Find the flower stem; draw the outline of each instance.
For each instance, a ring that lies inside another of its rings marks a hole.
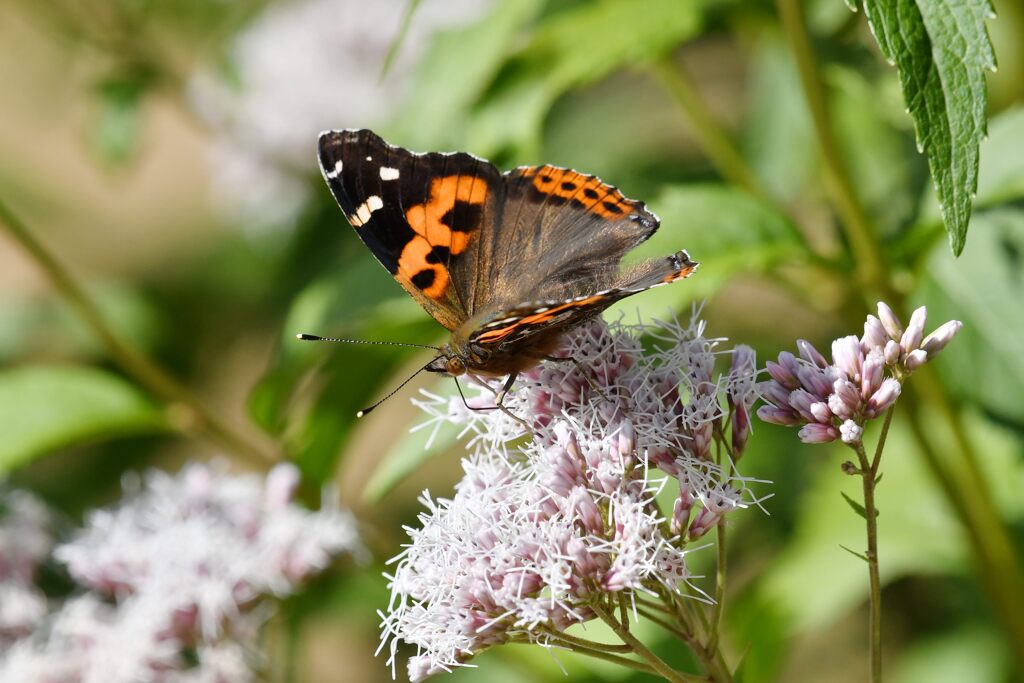
[[[709,638],[706,648],[709,652],[714,652],[718,649],[719,633],[722,615],[724,610],[727,560],[726,539],[726,528],[725,519],[721,518],[716,525],[717,543],[716,582],[715,603],[709,629]]]
[[[183,429],[192,430],[231,452],[250,459],[262,466],[272,463],[277,459],[235,431],[205,406],[192,392],[119,336],[107,322],[99,309],[73,277],[32,233],[4,202],[0,199],[0,224],[24,249],[36,264],[46,275],[56,290],[104,345],[113,360],[128,375],[156,396],[170,404],[182,406],[187,409],[190,418],[185,420]]]
[[[676,683],[686,683],[687,677],[686,675],[673,669],[638,639],[625,627],[614,618],[611,614],[598,604],[591,606],[596,615],[607,624],[625,644],[629,645],[638,656],[645,661],[667,680]]]
[[[877,539],[877,510],[875,504],[875,489],[877,481],[877,470],[895,407],[891,407],[886,413],[881,434],[872,460],[869,459],[861,441],[855,444],[854,449],[857,454],[861,470],[868,548],[865,555],[869,570],[870,594],[869,644],[871,673],[870,680],[874,683],[881,683],[881,587]]]
[[[591,646],[579,644],[565,638],[565,634],[557,633],[551,633],[552,640],[555,644],[563,646],[570,651],[650,674],[657,675],[658,673],[654,668],[647,664],[640,662]],[[533,644],[534,640],[522,639],[513,639],[507,642],[526,644]]]
[[[713,649],[701,643],[689,608],[675,593],[667,593],[662,596],[674,609],[676,617],[682,628],[681,638],[696,656],[712,681],[719,683],[732,683],[733,677],[717,644]],[[707,620],[702,610],[691,610],[703,623],[705,632],[710,632],[710,624]]]

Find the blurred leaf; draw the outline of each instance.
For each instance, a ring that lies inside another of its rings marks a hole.
[[[973,222],[975,227],[971,245],[956,262],[940,247],[933,251],[920,289],[913,299],[928,304],[930,328],[950,319],[960,319],[964,324],[962,330],[935,360],[940,370],[958,394],[975,402],[994,414],[1024,426],[1024,360],[1020,342],[1024,334],[1024,209],[1006,207],[978,213]]]
[[[911,645],[907,652],[892,665],[889,679],[894,683],[961,683],[966,680],[975,683],[999,683],[1010,680],[1011,671],[1010,660],[1001,637],[989,627],[959,625],[955,630],[931,637]]]
[[[490,14],[474,25],[459,29],[444,31],[435,36],[427,53],[420,62],[413,85],[414,90],[408,102],[402,109],[406,114],[396,122],[396,135],[406,146],[427,148],[468,147],[464,138],[465,122],[469,111],[495,76],[526,24],[534,19],[544,4],[542,0],[518,0],[510,3],[498,3]]]
[[[887,71],[885,77],[870,81],[858,71],[834,64],[826,70],[832,96],[830,109],[842,148],[858,191],[883,235],[889,235],[907,224],[915,209],[919,188],[915,183],[916,165],[920,164],[920,176],[926,172],[918,156],[914,155],[910,138],[892,124],[890,113],[894,110],[900,114],[905,114],[896,77]]]
[[[406,0],[406,7],[402,17],[399,29],[391,43],[382,65],[381,70],[381,80],[387,75],[404,42],[413,18],[422,1],[420,0]]]
[[[911,0],[862,0],[869,25],[885,57],[896,65],[909,111],[915,123],[919,145],[928,158],[953,252],[957,256],[963,251],[971,210],[971,200],[977,186],[979,144],[986,131],[986,96],[984,71],[994,69],[995,59],[984,23],[993,14],[989,0],[915,2]]]
[[[668,308],[678,312],[685,302],[710,296],[735,275],[764,273],[780,262],[799,261],[808,255],[801,237],[787,218],[770,207],[740,190],[718,183],[667,187],[650,203],[663,222],[654,236],[630,253],[630,260],[666,256],[684,247],[695,260],[702,262],[700,269],[685,283],[656,288],[639,296],[628,299],[612,308],[616,311],[628,311],[631,318],[639,305],[642,319],[663,316]]]
[[[457,443],[461,427],[449,422],[441,422],[435,427],[413,428],[399,439],[375,469],[363,492],[363,500],[368,503],[376,503],[407,477],[432,458],[449,450]],[[445,378],[446,384],[451,384],[451,380]]]
[[[109,373],[88,367],[64,366],[26,366],[0,372],[0,449],[0,476],[56,449],[72,444],[130,434],[158,432],[168,428],[158,407],[132,385]]]
[[[295,300],[283,328],[281,346],[272,368],[253,390],[249,403],[250,414],[262,427],[284,439],[287,449],[311,481],[323,481],[331,475],[344,442],[352,427],[356,411],[365,407],[382,393],[381,387],[392,380],[392,373],[406,362],[413,350],[397,346],[305,342],[294,339],[297,331],[372,341],[432,343],[443,330],[371,259],[363,258],[310,285]]]
[[[115,162],[125,162],[136,150],[142,122],[140,110],[143,98],[155,80],[154,75],[148,69],[131,69],[128,73],[113,76],[100,82],[96,88],[100,107],[94,135],[95,146],[105,159]]]
[[[780,36],[764,31],[752,48],[750,59],[751,70],[744,143],[744,156],[749,159],[753,170],[774,195],[789,203],[806,195],[809,187],[813,185],[817,157],[812,126],[791,52]]]
[[[624,67],[643,65],[666,54],[699,31],[702,17],[702,2],[679,3],[675,0],[649,0],[639,3],[628,0],[598,0],[549,14],[538,26],[528,44],[508,61],[479,108],[479,115],[474,121],[474,148],[491,155],[509,149],[518,150],[521,156],[535,156],[539,150],[540,128],[546,114],[555,100],[569,89],[597,81]]]

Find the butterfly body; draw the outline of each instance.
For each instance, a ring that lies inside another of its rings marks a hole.
[[[346,130],[321,133],[319,146],[320,168],[337,202],[363,242],[389,272],[424,309],[453,334],[426,370],[456,375],[512,376],[549,356],[565,332],[594,317],[618,299],[689,276],[698,265],[683,251],[620,271],[621,257],[656,231],[660,222],[652,212],[596,177],[549,165],[516,168],[503,174],[489,162],[465,153],[415,153],[390,145],[369,130]]]

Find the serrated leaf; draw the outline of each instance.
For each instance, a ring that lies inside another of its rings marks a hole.
[[[993,14],[989,0],[863,0],[869,25],[884,56],[897,67],[907,107],[914,121],[919,147],[927,156],[953,253],[959,255],[964,248],[973,195],[977,187],[980,142],[986,133],[986,95],[984,71],[994,69],[995,57],[983,22]]]
[[[844,492],[841,492],[841,494],[844,499],[855,512],[862,518],[867,519],[867,514],[865,509],[862,504],[854,500]]]
[[[0,471],[1,475],[64,446],[122,435],[157,432],[168,428],[160,409],[134,386],[112,374],[94,368],[70,366],[23,366],[0,372]]]

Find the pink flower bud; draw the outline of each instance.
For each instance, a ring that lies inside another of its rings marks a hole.
[[[795,391],[790,394],[789,405],[792,408],[807,421],[813,421],[816,419],[810,409],[810,405],[818,401],[817,397],[801,389]]]
[[[926,307],[922,306],[914,310],[907,328],[901,338],[900,343],[904,353],[909,354],[920,346],[923,335],[923,332],[927,317]]]
[[[825,424],[831,424],[833,414],[826,402],[816,402],[810,405],[810,411],[816,421]]]
[[[902,350],[899,344],[893,340],[889,340],[886,344],[884,350],[884,355],[885,363],[890,366],[896,365],[899,361]]]
[[[917,369],[926,363],[928,359],[928,353],[921,349],[916,349],[908,354],[904,362],[904,367],[911,372]]]
[[[780,385],[791,390],[800,387],[799,382],[795,375],[785,366],[780,363],[769,361],[766,365],[766,369],[772,379]]]
[[[861,349],[860,342],[857,337],[851,335],[832,341],[832,353],[835,366],[845,374],[847,378],[856,381],[859,377],[863,360],[863,353]]]
[[[920,348],[928,353],[929,357],[932,357],[948,344],[959,331],[962,327],[962,323],[957,320],[951,320],[942,325],[926,337],[921,344]]]
[[[824,356],[809,342],[799,338],[796,343],[802,358],[808,362],[820,368],[828,367],[828,363]]]
[[[889,408],[897,399],[901,392],[901,386],[898,380],[891,378],[887,378],[882,383],[880,388],[869,398],[867,413],[872,417],[879,415]]]
[[[880,320],[872,315],[868,315],[864,327],[864,334],[861,340],[861,344],[866,354],[869,350],[874,348],[883,348],[888,338],[886,331]]]
[[[862,367],[861,390],[861,396],[865,399],[869,398],[879,387],[883,379],[884,375],[885,361],[882,353],[876,346],[866,357]]]
[[[841,419],[847,419],[851,417],[855,414],[856,410],[847,403],[837,394],[831,394],[828,399],[828,405],[830,410],[833,414]]]
[[[758,408],[757,413],[758,418],[765,422],[785,426],[795,426],[803,422],[795,412],[789,409],[776,407],[766,405]]]
[[[676,535],[681,534],[683,529],[685,529],[689,521],[689,516],[692,506],[692,502],[684,501],[681,497],[675,501],[672,516],[670,520],[669,530],[671,534]]]
[[[799,369],[798,376],[804,389],[823,400],[830,392],[835,373],[821,369],[804,366]]]
[[[878,302],[877,306],[878,316],[881,323],[890,339],[895,340],[899,340],[903,333],[903,328],[898,318],[889,306],[883,302]]]
[[[833,393],[830,397],[829,403],[830,407],[835,414],[841,418],[846,419],[859,410],[861,405],[862,400],[855,384],[847,380],[837,379],[832,386]],[[837,410],[832,399],[834,397],[844,406]]]
[[[844,443],[851,444],[859,442],[863,432],[863,428],[852,420],[846,420],[840,427],[840,432],[841,438]]]
[[[805,443],[818,444],[831,442],[835,440],[839,437],[839,432],[835,427],[816,423],[812,423],[805,426],[799,430],[798,435],[801,441]]]
[[[749,409],[746,404],[741,403],[736,406],[733,414],[731,436],[733,452],[737,456],[743,452],[747,443],[750,431],[750,416]]]
[[[789,398],[791,391],[774,381],[760,383],[759,388],[765,401],[780,407],[789,405]]]

